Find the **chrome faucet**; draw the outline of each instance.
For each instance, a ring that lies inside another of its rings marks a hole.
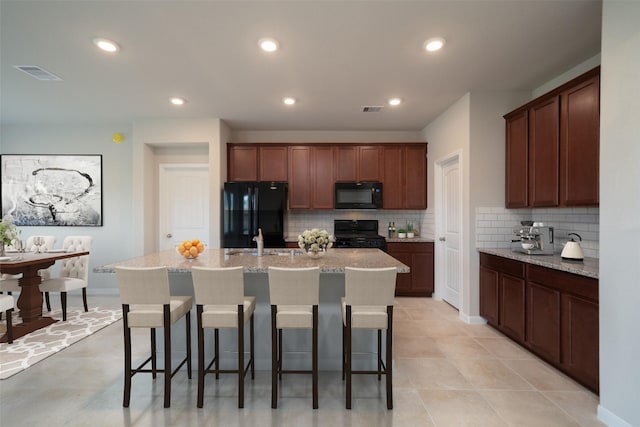
[[[261,228],[259,228],[258,231],[258,235],[254,236],[253,241],[255,241],[257,245],[257,255],[258,257],[262,257],[264,253],[264,242]]]

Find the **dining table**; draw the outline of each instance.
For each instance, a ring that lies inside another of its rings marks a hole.
[[[21,290],[17,303],[19,317],[23,320],[13,327],[13,338],[15,339],[57,322],[57,320],[42,314],[43,297],[39,288],[41,278],[38,272],[55,264],[58,260],[86,255],[90,255],[88,251],[78,251],[68,252],[61,250],[52,250],[45,252],[23,252],[7,253],[5,257],[0,257],[0,274],[21,275],[18,280]],[[5,333],[0,339],[0,342],[7,342],[7,337]]]

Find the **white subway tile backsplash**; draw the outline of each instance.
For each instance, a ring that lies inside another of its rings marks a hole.
[[[568,240],[567,233],[576,232],[582,237],[582,247],[586,257],[599,258],[599,208],[556,208],[534,209],[506,209],[502,207],[477,207],[476,212],[476,241],[477,247],[490,248],[509,248],[515,236],[513,229],[520,226],[520,220],[533,220],[537,222],[543,222],[548,226],[554,227],[555,243],[556,252],[561,252],[563,243]]]

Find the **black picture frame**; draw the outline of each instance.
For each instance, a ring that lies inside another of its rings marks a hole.
[[[0,193],[2,217],[10,215],[17,226],[103,226],[102,199],[102,155],[2,154],[0,158]]]

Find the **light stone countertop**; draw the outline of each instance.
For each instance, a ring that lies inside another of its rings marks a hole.
[[[583,262],[569,261],[563,260],[560,254],[550,255],[529,255],[513,251],[510,249],[501,249],[479,248],[478,251],[489,254],[537,265],[553,269],[575,274],[598,279],[599,277],[599,259],[595,258],[589,258],[585,257]]]
[[[299,268],[319,266],[321,273],[344,273],[344,267],[374,268],[397,267],[399,273],[410,273],[409,267],[379,249],[331,249],[318,258],[312,258],[299,249],[265,249],[262,257],[256,256],[256,248],[251,249],[208,249],[196,259],[192,260],[185,259],[174,250],[168,250],[93,268],[94,273],[114,273],[117,266],[142,267],[167,266],[170,273],[189,273],[192,266],[200,266],[217,268],[243,266],[246,273],[266,273],[269,266],[280,267]]]

